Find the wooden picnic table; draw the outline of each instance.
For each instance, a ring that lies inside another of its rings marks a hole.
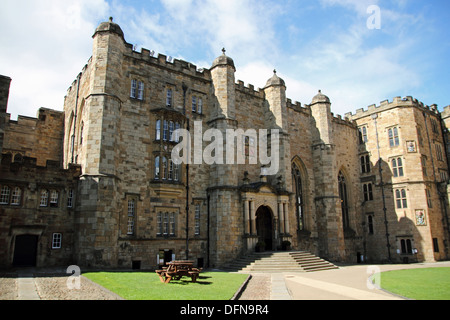
[[[184,276],[192,278],[192,282],[196,282],[197,279],[202,269],[196,268],[193,267],[193,261],[171,261],[173,262],[167,263],[167,267],[163,268],[163,270],[156,270],[156,272],[159,276],[162,283],[170,283],[171,280],[179,280]]]

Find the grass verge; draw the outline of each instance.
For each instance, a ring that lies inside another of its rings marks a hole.
[[[390,271],[381,273],[381,287],[388,291],[411,299],[420,300],[450,300],[450,268],[443,268],[435,267],[433,268],[425,268]]]
[[[196,283],[193,283],[190,278],[185,277],[178,281],[174,280],[167,284],[162,283],[156,273],[152,272],[93,272],[82,274],[87,278],[128,300],[189,300],[193,301],[200,300],[227,300],[231,299],[247,278],[249,275],[241,274],[235,274],[220,272],[206,272],[202,273]]]

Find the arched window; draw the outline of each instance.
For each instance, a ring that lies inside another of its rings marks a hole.
[[[344,176],[342,172],[339,172],[338,180],[339,186],[339,193],[341,204],[342,213],[343,225],[344,229],[348,228],[349,226],[349,217],[348,198],[347,189],[345,176]]]
[[[304,216],[304,194],[301,175],[300,171],[295,163],[292,166],[292,179],[294,187],[294,191],[296,196],[296,211],[298,222],[298,227],[299,231],[303,230],[305,229]]]

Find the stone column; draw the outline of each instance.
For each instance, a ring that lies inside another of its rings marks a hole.
[[[249,206],[249,202],[250,201],[246,200],[244,202],[244,210],[245,230],[245,234],[249,235],[250,233],[250,219]]]
[[[253,235],[257,235],[256,228],[256,214],[254,206],[254,201],[250,201],[250,206],[251,224],[251,234]]]
[[[285,232],[285,226],[283,210],[283,206],[281,202],[279,202],[278,205],[278,214],[279,218],[280,234],[284,234]]]
[[[289,224],[289,220],[287,208],[287,204],[286,203],[282,203],[283,214],[284,218],[285,228],[285,234],[289,234],[290,233]]]

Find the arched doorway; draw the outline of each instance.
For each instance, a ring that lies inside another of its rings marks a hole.
[[[274,232],[273,223],[273,216],[271,211],[269,207],[265,206],[261,206],[256,213],[256,225],[258,240],[264,242],[265,246],[264,245],[265,250],[271,251],[273,248],[273,236]]]

